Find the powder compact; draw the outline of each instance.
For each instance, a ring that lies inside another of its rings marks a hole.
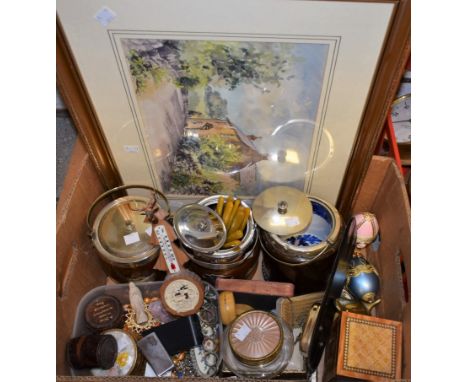
[[[239,315],[226,330],[223,351],[223,359],[229,369],[240,377],[265,378],[271,378],[280,374],[286,367],[293,351],[293,336],[291,331],[285,323],[278,317],[270,313],[259,310],[252,310]]]
[[[267,363],[275,359],[279,353],[283,343],[283,331],[278,319],[271,314],[261,311],[250,311],[240,316],[233,324],[230,329],[228,337],[229,343],[234,354],[241,362],[252,365],[258,365]]]

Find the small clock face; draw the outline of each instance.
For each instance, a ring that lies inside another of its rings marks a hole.
[[[397,99],[393,104],[391,113],[393,125],[397,142],[400,143],[407,143],[411,142],[411,95],[406,95]]]
[[[203,300],[203,296],[200,290],[204,290],[193,280],[183,278],[180,278],[169,281],[165,287],[163,294],[163,301],[172,314],[180,315],[193,314],[198,310]]]

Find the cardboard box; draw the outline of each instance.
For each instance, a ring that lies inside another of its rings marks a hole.
[[[82,296],[90,290],[106,283],[106,278],[87,232],[86,217],[89,206],[104,191],[88,154],[78,139],[73,155],[60,200],[57,207],[56,256],[56,366],[57,381],[71,380],[78,381],[82,379],[69,377],[70,372],[65,359],[65,345],[71,335],[76,308]],[[376,214],[380,225],[382,242],[378,253],[369,258],[381,273],[381,292],[382,302],[377,308],[376,312],[379,317],[403,322],[403,349],[402,378],[410,378],[410,298],[411,294],[410,279],[411,270],[410,257],[410,207],[402,178],[391,158],[374,157],[354,203],[353,212],[369,211]],[[407,291],[405,295],[401,263],[406,268]],[[125,377],[118,380],[133,381],[142,379],[137,377]],[[106,378],[92,378],[100,381]]]

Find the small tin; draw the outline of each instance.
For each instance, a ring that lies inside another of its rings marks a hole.
[[[67,344],[66,351],[68,361],[71,367],[78,369],[100,368],[105,370],[111,368],[115,363],[117,356],[117,341],[113,336],[109,335],[92,334],[71,339]]]
[[[121,303],[116,297],[108,295],[105,295],[97,297],[87,304],[84,311],[84,318],[87,326],[93,330],[98,331],[114,328],[122,328],[124,321],[124,312]]]
[[[143,355],[140,353],[135,340],[130,334],[120,329],[111,329],[103,333],[114,337],[117,343],[117,356],[113,365],[107,369],[97,368],[91,369],[92,375],[98,377],[108,377],[113,376],[118,377],[132,375],[143,375],[145,370],[146,362]]]

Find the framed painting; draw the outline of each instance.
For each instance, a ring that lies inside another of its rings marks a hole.
[[[119,183],[152,185],[173,198],[192,198],[214,193],[228,193],[251,198],[269,186],[288,185],[338,204],[342,210],[348,207],[369,161],[395,88],[401,64],[408,50],[409,32],[409,4],[397,1],[344,1],[266,0],[230,1],[226,0],[174,1],[143,0],[138,2],[92,0],[77,2],[58,0],[57,71],[58,84],[97,167],[108,187]],[[389,52],[398,58],[381,64]]]

